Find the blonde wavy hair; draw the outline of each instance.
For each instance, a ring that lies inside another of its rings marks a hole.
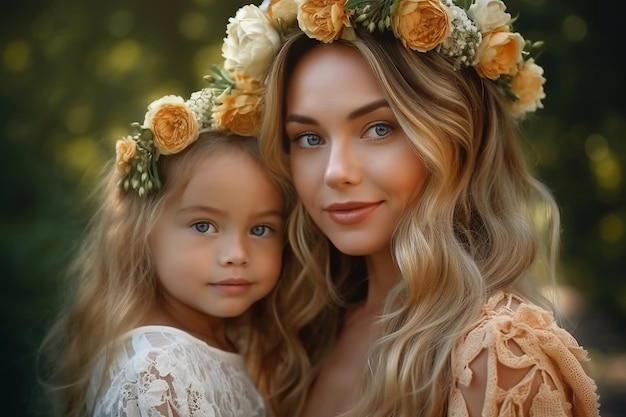
[[[70,302],[43,342],[40,351],[40,369],[45,372],[44,381],[53,391],[60,416],[70,417],[87,415],[86,394],[91,375],[99,355],[104,352],[106,364],[110,364],[119,345],[119,337],[142,323],[148,312],[160,298],[147,239],[167,202],[179,197],[197,165],[209,154],[220,148],[229,147],[238,149],[250,155],[262,164],[256,139],[222,132],[207,132],[201,134],[197,141],[179,154],[160,157],[158,169],[164,185],[157,193],[141,198],[134,192],[125,192],[118,186],[119,176],[113,165],[95,193],[98,209],[91,221],[82,246],[71,268],[71,277],[76,283]],[[230,322],[229,330],[245,355],[254,380],[274,410],[283,408],[282,403],[294,384],[292,369],[301,366],[292,346],[298,342],[288,323],[284,322],[279,301],[289,289],[299,267],[294,264],[289,248],[285,244],[282,274],[276,287],[268,296],[253,305],[245,315]],[[294,199],[294,194],[291,184],[274,178],[285,199],[286,212],[290,212]]]
[[[507,111],[508,101],[493,82],[483,82],[473,68],[455,69],[452,63],[436,52],[418,53],[407,50],[391,35],[361,31],[354,41],[337,41],[357,49],[364,58],[380,85],[397,119],[429,171],[429,177],[421,196],[399,221],[392,240],[392,254],[403,277],[387,298],[382,319],[383,335],[372,349],[363,368],[363,391],[357,406],[344,415],[359,417],[446,416],[448,394],[453,385],[450,358],[457,343],[475,319],[488,297],[498,290],[505,289],[546,306],[533,279],[539,274],[553,283],[556,270],[559,235],[559,212],[552,195],[532,174],[526,164],[516,125]],[[308,355],[307,374],[293,392],[296,414],[300,409],[325,354],[332,346],[349,307],[365,297],[367,286],[362,260],[338,253],[314,224],[301,204],[297,204],[288,222],[289,239],[295,255],[304,266],[297,278],[297,292],[290,295],[291,306],[301,328],[303,346]],[[290,180],[288,146],[283,126],[286,86],[293,69],[301,56],[321,44],[298,31],[287,36],[266,78],[265,117],[260,139],[261,152],[271,169],[286,180]]]

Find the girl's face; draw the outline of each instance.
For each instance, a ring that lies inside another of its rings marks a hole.
[[[152,259],[167,311],[193,329],[194,323],[206,326],[207,316],[223,318],[239,316],[255,302],[269,293],[278,280],[282,262],[284,201],[281,194],[269,176],[251,156],[238,149],[227,148],[212,153],[196,167],[181,196],[172,200],[163,210],[150,237]]]
[[[427,177],[427,171],[399,124],[374,76],[359,52],[345,45],[334,44],[317,47],[306,53],[297,64],[287,84],[285,127],[290,145],[291,170],[295,187],[306,209],[316,224],[340,251],[352,255],[370,255],[382,251],[388,253],[393,231],[405,209],[419,197]]]

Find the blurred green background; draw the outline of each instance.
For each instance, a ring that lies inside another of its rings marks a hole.
[[[3,175],[0,226],[0,272],[3,281],[0,293],[0,367],[0,414],[8,416],[46,416],[48,408],[41,400],[34,370],[34,353],[64,294],[63,271],[91,210],[84,202],[102,163],[113,156],[114,141],[128,132],[128,123],[143,120],[146,104],[166,93],[184,96],[204,86],[202,79],[210,62],[221,63],[220,48],[228,17],[246,2],[205,0],[179,2],[158,0],[88,2],[73,0],[33,1],[4,3],[0,28],[0,123],[2,147],[0,162]],[[626,194],[624,172],[626,165],[626,58],[620,44],[626,11],[625,2],[612,3],[583,0],[508,0],[508,11],[521,16],[515,26],[526,38],[546,41],[546,48],[539,60],[547,75],[545,108],[522,125],[535,171],[551,188],[562,206],[564,306],[570,318],[570,329],[593,357],[590,370],[600,387],[603,417],[623,415],[626,404]]]

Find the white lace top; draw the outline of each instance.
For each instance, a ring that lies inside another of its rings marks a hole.
[[[143,326],[135,329],[125,335],[123,345],[109,371],[109,375],[99,396],[97,391],[103,370],[103,357],[92,376],[87,396],[87,404],[95,417],[185,417],[189,416],[216,417],[266,417],[266,411],[264,401],[254,386],[245,368],[242,356],[215,348],[179,329],[165,326]]]

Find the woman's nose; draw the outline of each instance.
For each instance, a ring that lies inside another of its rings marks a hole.
[[[341,187],[347,185],[353,185],[359,183],[361,178],[359,163],[356,153],[349,140],[335,140],[330,143],[325,174],[325,182],[331,187]]]

